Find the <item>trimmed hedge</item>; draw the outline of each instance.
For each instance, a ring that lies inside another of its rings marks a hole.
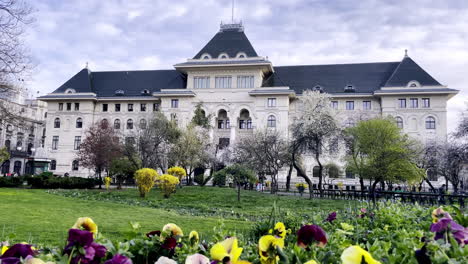
[[[24,181],[24,178],[22,177],[0,177],[0,187],[18,187],[22,185]]]
[[[95,179],[90,178],[72,177],[58,177],[49,172],[45,172],[40,175],[35,176],[28,178],[28,184],[31,185],[31,188],[46,189],[91,189],[99,182]]]

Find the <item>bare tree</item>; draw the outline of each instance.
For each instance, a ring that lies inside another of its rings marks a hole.
[[[182,132],[180,136],[174,145],[169,156],[171,163],[178,165],[182,167],[186,170],[188,179],[186,184],[191,185],[192,183],[192,175],[194,171],[197,167],[204,167],[208,164],[210,160],[210,156],[208,155],[209,141],[207,130],[199,126],[189,125]]]
[[[326,143],[337,135],[340,131],[334,110],[330,106],[330,95],[317,91],[306,90],[303,94],[299,102],[299,110],[297,114],[297,119],[293,122],[292,130],[293,144],[292,142],[293,164],[298,172],[298,176],[302,177],[306,180],[310,188],[310,182],[303,167],[297,159],[302,154],[311,154],[314,158],[319,168],[319,176],[318,190],[322,193],[323,169],[322,158],[322,153],[327,146]]]
[[[158,112],[155,116],[149,123],[147,128],[140,131],[137,142],[137,148],[141,161],[141,166],[144,167],[157,169],[158,168],[162,170],[163,172],[167,170],[169,153],[180,136],[180,132],[175,123],[168,120],[162,113]]]
[[[460,184],[462,182],[462,178],[461,172],[464,166],[467,162],[467,155],[466,151],[467,147],[463,144],[452,142],[448,142],[448,143],[438,147],[439,151],[437,160],[439,161],[437,166],[439,174],[443,176],[446,180],[446,188],[448,188],[448,181],[452,184],[455,192],[457,192]]]
[[[10,123],[14,123],[18,119],[19,113],[16,109],[11,107],[4,99],[20,92],[22,88],[20,84],[24,81],[25,76],[33,68],[32,60],[30,55],[24,44],[25,27],[34,21],[31,16],[32,12],[32,8],[22,0],[0,0],[0,118]]]
[[[99,188],[101,188],[102,177],[101,172],[109,168],[112,161],[117,158],[121,157],[123,147],[119,142],[119,138],[111,126],[106,122],[101,122],[95,124],[86,131],[86,137],[80,145],[80,149],[78,153],[78,159],[81,165],[86,168],[93,169],[100,179]]]
[[[276,193],[278,186],[278,172],[290,159],[290,155],[288,151],[288,146],[286,141],[277,130],[264,130],[255,132],[252,136],[246,137],[237,144],[235,146],[233,150],[233,161],[247,166],[258,173],[262,177],[268,174],[271,178],[271,192]]]

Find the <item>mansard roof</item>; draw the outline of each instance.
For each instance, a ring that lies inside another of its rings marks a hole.
[[[52,93],[63,93],[69,88],[74,89],[76,93],[94,92],[99,97],[109,97],[116,96],[116,91],[120,90],[124,91],[124,96],[141,96],[143,90],[147,90],[151,93],[158,92],[162,89],[186,89],[186,76],[178,71],[174,70],[159,70],[137,71],[114,71],[92,72],[87,69],[83,69],[77,74]]]
[[[192,59],[201,59],[202,54],[209,54],[213,58],[217,58],[222,53],[226,53],[231,58],[235,58],[239,52],[244,52],[247,57],[257,57],[258,55],[245,34],[242,25],[232,24],[235,26],[230,28],[228,23],[224,29],[222,24],[221,29]]]
[[[288,86],[298,94],[302,94],[303,90],[312,89],[318,86],[325,92],[330,93],[344,93],[347,86],[352,85],[355,93],[371,93],[383,86],[399,64],[399,62],[382,62],[380,63],[341,64],[321,65],[280,66],[274,67],[274,73],[264,80],[263,86],[266,87]]]
[[[408,56],[405,56],[388,80],[384,86],[387,87],[398,87],[405,86],[411,81],[417,81],[420,85],[427,86],[437,86],[441,84],[430,75],[415,62]]]

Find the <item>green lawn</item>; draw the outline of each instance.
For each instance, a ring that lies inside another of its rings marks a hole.
[[[106,237],[115,238],[121,238],[125,231],[129,231],[128,224],[131,220],[141,223],[142,230],[148,231],[160,229],[165,224],[169,222],[177,223],[187,232],[194,229],[206,234],[210,233],[213,227],[223,218],[226,229],[235,229],[239,232],[247,230],[257,218],[267,217],[275,200],[282,211],[310,214],[320,209],[328,211],[338,210],[348,206],[350,202],[323,200],[309,200],[304,198],[291,196],[277,196],[249,191],[243,191],[240,204],[236,199],[236,193],[233,189],[205,187],[185,187],[179,190],[169,199],[164,199],[158,191],[154,189],[146,199],[140,199],[135,189],[105,191],[101,190],[84,191],[80,190],[53,190],[49,193],[45,190],[15,189],[0,188],[0,241],[12,233],[16,235],[12,240],[16,242],[23,241],[49,245],[56,245],[65,239],[67,230],[71,227],[77,218],[83,216],[90,216],[99,226],[100,230]]]

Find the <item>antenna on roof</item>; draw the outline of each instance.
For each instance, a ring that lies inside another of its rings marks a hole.
[[[231,20],[233,24],[234,22],[234,4],[235,4],[234,0],[232,0],[232,15]]]
[[[86,62],[86,64],[85,68],[88,69],[88,62]]]

